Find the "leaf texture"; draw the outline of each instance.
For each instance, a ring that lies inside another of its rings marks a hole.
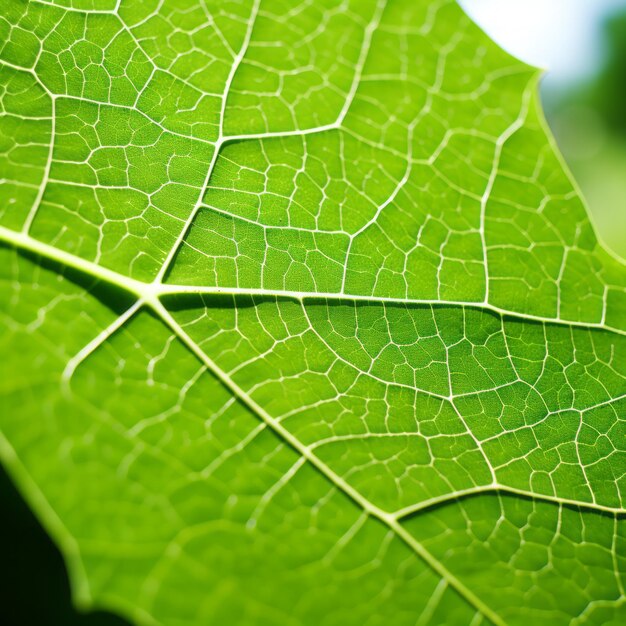
[[[626,423],[626,270],[598,242],[582,201],[545,128],[536,93],[537,72],[502,52],[449,0],[9,0],[0,19],[0,174],[1,372],[0,457],[67,557],[76,603],[117,610],[139,624],[243,626],[477,624],[619,624],[626,620]]]

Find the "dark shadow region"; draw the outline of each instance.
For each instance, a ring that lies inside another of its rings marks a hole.
[[[100,611],[89,613],[80,613],[72,604],[68,575],[61,554],[19,494],[3,467],[0,464],[0,625],[5,626],[132,626],[129,622],[115,615]]]

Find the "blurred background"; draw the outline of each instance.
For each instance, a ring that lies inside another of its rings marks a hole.
[[[549,70],[542,83],[542,96],[548,120],[567,160],[588,201],[601,238],[616,253],[626,259],[626,0],[458,0],[468,13],[505,49],[529,63]],[[67,575],[61,556],[19,495],[4,471],[0,470],[0,625],[25,626],[29,624],[63,626],[124,626],[125,621],[106,613],[80,614],[72,606]]]
[[[599,234],[604,243],[618,255],[626,259],[626,0],[458,0],[466,11],[503,48],[524,61],[547,70],[542,82],[541,93],[547,118],[559,145],[588,203]]]

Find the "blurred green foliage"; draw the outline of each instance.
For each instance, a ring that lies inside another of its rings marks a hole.
[[[605,24],[604,30],[605,54],[605,62],[596,76],[582,88],[583,101],[593,108],[612,132],[617,134],[620,140],[626,140],[626,118],[624,106],[626,99],[626,12],[613,15]]]
[[[605,21],[602,27],[603,58],[595,74],[576,84],[563,87],[544,88],[543,95],[547,117],[565,157],[588,202],[601,237],[614,252],[626,259],[626,17],[626,11],[611,14]]]

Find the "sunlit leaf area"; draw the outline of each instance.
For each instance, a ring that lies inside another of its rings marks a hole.
[[[5,577],[0,622],[10,624],[217,626],[618,625],[626,622],[626,268],[614,246],[608,248],[588,212],[598,197],[579,188],[565,119],[590,132],[572,113],[573,101],[616,138],[587,154],[581,180],[624,162],[612,154],[623,131],[621,66],[605,62],[602,74],[547,105],[567,163],[546,121],[539,91],[542,71],[503,50],[452,0],[4,0],[0,21],[0,459],[5,469],[2,535]],[[607,40],[623,47],[623,17],[608,26]]]

